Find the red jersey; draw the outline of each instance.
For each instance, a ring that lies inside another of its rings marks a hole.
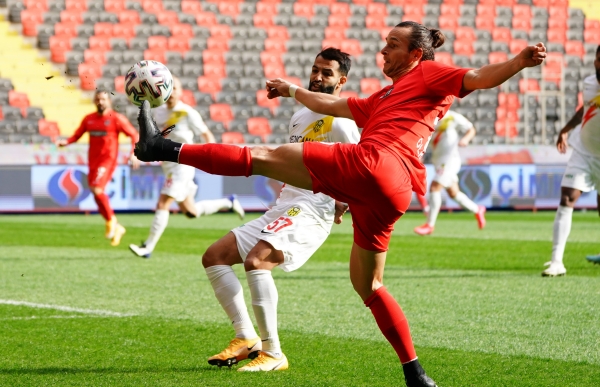
[[[420,159],[425,152],[436,122],[444,116],[456,96],[461,98],[471,93],[462,88],[464,75],[470,70],[446,65],[433,61],[423,61],[393,84],[384,88],[365,99],[349,98],[348,105],[358,126],[363,128],[360,143],[370,143],[379,148],[386,148],[402,160],[408,169],[414,191],[421,194],[426,193],[426,170]]]
[[[131,138],[132,146],[132,150],[138,140],[138,133],[125,116],[110,109],[104,116],[96,112],[85,116],[80,126],[71,137],[66,140],[69,144],[77,141],[84,133],[88,132],[90,137],[88,155],[88,162],[90,166],[110,160],[116,163],[118,152],[118,141],[119,133],[123,133]]]

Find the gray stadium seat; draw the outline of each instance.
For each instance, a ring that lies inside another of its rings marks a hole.
[[[10,135],[11,134],[16,133],[17,128],[16,126],[16,122],[13,121],[3,120],[1,121],[0,122],[0,134],[6,135]]]
[[[180,6],[181,1],[171,0],[163,0],[163,9],[171,11],[181,11],[181,4]]]
[[[198,78],[198,77],[203,75],[203,67],[201,63],[185,63],[182,65],[181,72],[181,76],[183,77]]]
[[[471,61],[469,57],[470,56],[460,55],[452,55],[452,58],[455,65],[459,67],[463,67],[467,68],[471,67]]]
[[[314,11],[315,15],[329,15],[330,13],[330,11],[329,6],[325,5],[314,4]]]
[[[106,59],[107,63],[112,64],[118,64],[123,63],[123,53],[120,51],[107,51],[105,54]],[[169,61],[166,62],[170,63]]]
[[[477,121],[486,120],[495,121],[496,119],[496,112],[495,107],[485,107],[481,108],[476,108],[476,113]]]
[[[317,15],[312,18],[310,23],[311,27],[317,28],[321,29],[327,27],[329,23],[328,18],[328,16],[324,15]]]
[[[565,52],[564,47],[565,46],[561,43],[559,43],[547,42],[546,45],[548,52],[556,52],[563,53]]]
[[[181,12],[182,13],[178,13],[178,18],[179,22],[185,24],[189,24],[193,26],[195,26],[196,22],[196,18],[194,15]]]
[[[4,91],[0,90],[0,105],[8,105],[8,91]]]
[[[284,144],[289,142],[289,136],[288,134],[280,133],[274,133],[269,135],[267,139],[267,143],[272,144]]]
[[[205,123],[210,130],[214,133],[222,133],[226,131],[227,129],[223,123],[218,121],[213,121],[208,119],[204,119]],[[205,116],[208,117],[210,116]]]
[[[438,17],[440,14],[440,6],[437,4],[425,4],[423,8],[424,8],[425,14],[427,16],[433,16]]]
[[[275,111],[274,118],[281,119],[290,119],[294,113],[294,110],[292,106],[280,106],[276,108],[275,107]]]
[[[179,78],[183,89],[195,91],[197,91],[198,87],[197,76],[196,78],[192,77],[184,77],[180,76]],[[181,74],[181,70],[177,71],[173,68],[172,69],[170,65],[171,72],[176,76]]]
[[[141,23],[146,25],[150,25],[150,26],[154,25],[159,22],[158,21],[156,15],[149,13],[143,12],[139,12],[140,18]]]
[[[281,133],[288,134],[289,132],[289,119],[270,119],[269,122],[273,133]]]
[[[7,78],[0,78],[0,92],[3,91],[9,91],[14,89],[13,85],[11,80]]]
[[[305,39],[316,40],[323,40],[325,37],[324,30],[323,30],[319,28],[312,28],[305,30],[304,34],[305,38]]]
[[[203,62],[202,51],[196,51],[190,50],[184,54],[184,64],[195,64],[202,65]]]
[[[119,64],[108,64],[102,66],[102,76],[105,77],[109,78],[110,77],[114,78],[118,76],[122,75],[121,69]]]
[[[251,106],[256,104],[256,93],[252,91],[239,91],[235,93],[235,96],[236,104],[241,105],[246,105]]]
[[[453,107],[452,109],[466,117],[467,119],[473,123],[476,123],[477,119],[476,112],[476,108],[472,107],[464,107],[456,106],[458,107]]]
[[[253,117],[257,117],[272,118],[272,114],[270,109],[268,108],[257,106],[252,106],[251,108]]]
[[[477,14],[477,10],[475,5],[469,4],[462,4],[461,6],[460,4],[461,16],[468,16],[475,17]]]
[[[148,47],[148,40],[146,36],[136,36],[130,40],[130,49],[135,50],[146,50]]]
[[[402,6],[394,5],[388,5],[387,8],[389,17],[390,16],[392,16],[397,18],[399,21],[404,14]]]
[[[364,6],[363,5],[351,4],[350,7],[350,11],[352,15],[359,15],[366,16],[367,14],[367,8]]]
[[[111,50],[124,51],[129,49],[129,47],[126,39],[120,38],[111,38],[110,40]]]
[[[20,108],[15,107],[7,105],[4,105],[2,109],[4,120],[15,121],[22,120],[23,118]]]
[[[248,129],[247,128],[247,124],[246,119],[235,119],[230,122],[228,127],[229,131],[241,132],[242,133],[247,133]]]
[[[203,119],[204,120],[209,117],[210,117],[210,110],[209,106],[201,105],[196,105],[194,108],[200,115]]]
[[[290,17],[290,22],[289,22],[291,27],[305,27],[305,28],[309,27],[309,22],[306,18],[293,15],[291,16]]]
[[[233,93],[239,90],[239,79],[241,78],[235,77],[229,77],[222,79],[221,84],[223,92],[224,91],[229,92],[233,92]],[[226,102],[231,104],[235,102],[235,94],[233,94],[231,101]]]
[[[144,55],[143,56],[143,51],[135,50],[131,50],[123,52],[123,62],[127,64],[134,63],[138,62]]]
[[[215,99],[217,103],[226,103],[230,105],[236,104],[235,103],[235,92],[233,91],[221,91],[216,94]]]
[[[529,36],[527,32],[526,31],[518,30],[513,29],[512,31],[511,29],[511,34],[513,39],[517,39],[528,40],[529,38]]]
[[[152,29],[151,25],[143,24],[139,24],[134,27],[134,31],[136,36],[136,38],[146,37],[152,36]]]
[[[567,40],[578,40],[583,41],[584,33],[583,35],[583,30],[568,30],[566,34]]]
[[[77,32],[77,36],[82,37],[89,37],[95,35],[94,26],[90,25],[82,24],[76,27]]]
[[[24,119],[17,121],[17,133],[24,134],[30,134],[28,135],[37,134],[39,131],[38,124],[37,120]]]
[[[230,107],[232,108],[231,109],[235,119],[238,120],[246,120],[251,117],[252,117],[252,110],[250,106],[248,105],[234,105]]]
[[[50,11],[43,14],[43,21],[44,23],[53,24],[60,22],[61,19],[60,15],[60,11]]]
[[[170,37],[171,35],[170,29],[168,26],[164,25],[154,24],[151,29],[153,37],[154,36],[161,36]]]
[[[482,40],[478,40],[474,42],[473,41],[473,46],[475,53],[485,54],[489,54],[490,50],[490,42],[485,40],[481,41]]]
[[[226,15],[216,15],[216,19],[217,23],[223,25],[227,25],[231,26],[235,25],[235,21],[234,21],[233,17]]]
[[[143,10],[141,2],[133,0],[127,0],[125,3],[125,8],[129,10],[136,10],[136,11],[140,12]]]
[[[205,38],[205,39],[211,36],[210,29],[204,26],[193,25],[192,28],[195,37],[200,38]]]
[[[28,107],[27,110],[27,114],[26,118],[30,120],[34,120],[36,121],[45,117],[42,109],[38,107]]]
[[[286,46],[287,52],[302,52],[303,50],[303,41],[299,40],[289,40],[286,42]]]
[[[264,71],[262,66],[258,65],[245,65],[244,68],[244,76],[247,77],[254,77],[263,78],[264,76]]]
[[[261,79],[255,78],[241,78],[239,81],[240,86],[239,89],[242,90],[252,91],[257,92],[255,91],[261,89],[265,86]]]
[[[210,93],[205,93],[197,91],[193,93],[197,106],[207,106],[213,103],[213,101],[212,97]]]
[[[439,24],[438,23],[438,16],[424,16],[421,23],[429,28],[438,28]]]
[[[227,63],[226,68],[227,77],[240,78],[244,76],[244,66],[241,64],[228,64]]]
[[[512,26],[512,17],[496,17],[495,19],[495,23],[496,27],[506,27],[511,28]]]
[[[458,22],[459,26],[475,28],[476,26],[476,24],[475,17],[471,16],[460,16],[458,20]]]
[[[236,26],[253,26],[254,24],[253,15],[251,14],[246,14],[242,13],[236,16]]]

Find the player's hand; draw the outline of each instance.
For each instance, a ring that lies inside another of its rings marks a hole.
[[[540,42],[535,45],[526,47],[517,55],[519,58],[521,67],[524,68],[529,67],[533,67],[539,65],[543,62],[547,55],[546,48],[543,43]]]
[[[56,146],[61,147],[67,146],[68,144],[67,140],[63,139],[59,139],[61,140],[56,140],[55,143]]]
[[[468,145],[470,141],[469,139],[461,138],[458,143],[458,146],[463,147],[469,146]]]
[[[346,211],[347,211],[349,207],[348,204],[342,202],[336,201],[335,202],[335,208],[334,223],[337,224],[341,224],[343,220],[343,216]]]
[[[556,145],[558,150],[560,154],[565,154],[568,148],[568,142],[567,144],[568,136],[568,130],[564,130],[567,128],[563,128],[559,134],[558,137],[557,143]]]
[[[268,92],[267,98],[272,99],[279,97],[290,97],[289,91],[290,83],[280,78],[269,80],[266,83],[266,88]]]
[[[141,164],[140,160],[134,155],[136,154],[132,154],[129,161],[131,166],[135,170],[139,168]]]

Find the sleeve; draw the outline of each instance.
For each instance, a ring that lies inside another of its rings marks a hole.
[[[72,136],[67,139],[67,143],[70,144],[75,142],[79,140],[87,130],[87,124],[86,126],[87,119],[87,115],[82,121],[78,129],[74,132]]]
[[[139,135],[137,131],[131,124],[126,117],[122,115],[117,113],[116,118],[118,126],[118,130],[131,138],[132,148],[132,153],[135,146],[136,142],[138,142]]]
[[[335,118],[332,125],[332,138],[333,142],[348,143],[358,143],[360,139],[360,135],[357,128],[356,124],[352,120],[341,118]]]
[[[431,61],[425,61],[421,63],[424,81],[427,89],[431,94],[443,96],[451,95],[462,98],[471,93],[472,91],[463,90],[463,80],[465,75],[470,69],[451,66],[446,65],[439,62]]]
[[[473,125],[467,118],[462,115],[458,113],[454,113],[454,117],[456,125],[457,130],[462,133],[466,132],[473,127]]]
[[[355,122],[358,127],[364,127],[366,124],[371,114],[372,108],[372,96],[366,98],[359,98],[351,97],[347,99],[347,102]]]
[[[205,133],[210,131],[204,122],[199,112],[194,109],[190,107],[188,110],[189,128],[197,135]]]

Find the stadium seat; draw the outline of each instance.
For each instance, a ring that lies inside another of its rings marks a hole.
[[[221,136],[221,142],[225,144],[241,144],[245,143],[245,140],[243,134],[239,132],[223,132]]]
[[[503,62],[508,60],[508,56],[506,52],[490,52],[489,56],[488,56],[490,64],[499,63]]]
[[[254,135],[258,136],[262,136],[265,140],[266,143],[266,136],[272,133],[268,118],[262,117],[252,117],[247,120],[248,133]]]
[[[205,12],[199,11],[201,12],[196,12],[194,13],[196,22],[197,25],[202,26],[208,27],[212,27],[217,25],[216,15],[210,12]]]
[[[222,88],[221,85],[220,79],[208,76],[199,76],[198,79],[198,90],[201,92],[210,94],[214,96],[216,93],[220,92]]]
[[[274,109],[280,105],[280,100],[279,98],[269,99],[267,97],[267,92],[265,89],[261,89],[256,91],[256,97],[257,105],[263,107],[269,108],[273,111],[275,110]]]
[[[520,79],[519,82],[519,92],[524,93],[528,91],[539,91],[540,87],[538,81],[535,79],[528,78],[530,79]]]
[[[497,136],[503,137],[507,137],[512,138],[517,137],[518,133],[516,122],[502,119],[495,122],[495,132]]]
[[[528,41],[524,40],[515,39],[510,41],[509,45],[510,53],[514,55],[515,55],[521,52],[524,48],[528,46]]]
[[[375,78],[364,78],[360,80],[360,87],[361,93],[370,95],[380,90],[381,90],[381,83],[379,79]]]
[[[453,45],[454,51],[455,54],[462,55],[470,56],[471,55],[475,52],[473,47],[473,43],[470,41],[466,41],[456,40]]]
[[[9,105],[14,107],[25,108],[29,107],[30,104],[29,99],[25,93],[18,92],[14,90],[9,90],[8,93],[8,101]]]
[[[230,121],[234,118],[231,108],[229,104],[221,103],[215,103],[210,106],[210,120],[217,121],[226,123]]]

